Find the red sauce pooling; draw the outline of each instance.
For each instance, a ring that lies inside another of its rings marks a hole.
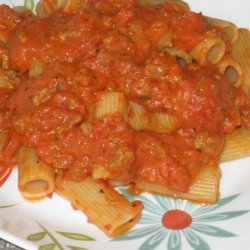
[[[224,137],[240,125],[249,126],[249,98],[243,93],[227,82],[212,64],[201,66],[196,62],[183,66],[173,56],[159,51],[159,44],[188,52],[204,39],[218,36],[225,41],[228,53],[232,48],[223,32],[208,25],[204,17],[200,14],[185,11],[179,6],[167,3],[159,6],[143,6],[133,0],[125,1],[102,0],[91,2],[87,7],[74,11],[62,8],[42,19],[32,16],[18,14],[2,5],[0,11],[6,13],[9,21],[5,26],[4,36],[7,43],[11,69],[18,74],[14,77],[18,83],[10,90],[0,93],[1,98],[0,129],[4,132],[9,132],[15,135],[16,144],[4,153],[14,158],[20,142],[34,147],[42,161],[46,162],[69,178],[79,181],[92,173],[93,169],[104,168],[109,178],[132,182],[142,178],[149,181],[164,183],[170,188],[178,192],[186,192],[198,172],[211,161],[217,164],[224,145]],[[116,114],[92,121],[91,111],[99,95],[106,91],[122,91],[128,100],[141,104],[150,112],[165,112],[177,117],[181,125],[180,129],[168,134],[162,134],[150,131],[134,131],[122,117]],[[34,59],[42,61],[44,67],[42,73],[36,77],[27,76]]]

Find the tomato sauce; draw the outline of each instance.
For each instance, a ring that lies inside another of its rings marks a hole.
[[[0,5],[0,22],[1,26],[0,31],[0,39],[2,43],[4,43],[8,42],[12,32],[17,25],[21,23],[21,22],[30,18],[32,18],[33,14],[31,12],[27,11],[28,12],[19,13],[10,8],[9,6],[5,5]]]
[[[200,66],[197,62],[181,66],[176,58],[161,51],[160,47],[172,47],[189,53],[198,43],[207,38],[218,36],[226,42],[227,52],[231,50],[231,45],[222,31],[208,25],[202,14],[184,11],[181,7],[173,4],[165,4],[158,6],[143,6],[134,1],[101,0],[91,2],[88,7],[73,11],[61,8],[43,19],[33,16],[23,17],[4,6],[0,6],[0,11],[8,12],[10,22],[5,25],[6,30],[3,34],[8,42],[8,50],[11,70],[19,73],[14,77],[18,83],[7,93],[1,92],[0,128],[2,132],[13,133],[17,141],[35,148],[40,159],[50,165],[67,178],[79,181],[90,175],[95,171],[104,171],[108,179],[134,182],[141,179],[165,184],[177,192],[187,192],[190,185],[202,167],[211,162],[218,164],[220,155],[223,149],[225,136],[240,126],[250,127],[249,111],[250,102],[247,96],[224,79],[215,66],[211,65]],[[141,104],[150,112],[165,112],[177,117],[181,125],[180,130],[167,134],[162,134],[150,131],[134,131],[118,113],[92,121],[91,113],[98,96],[105,91],[122,91],[128,100]],[[28,72],[35,58],[44,64],[43,72],[37,77],[28,77]]]

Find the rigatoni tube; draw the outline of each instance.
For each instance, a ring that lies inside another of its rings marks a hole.
[[[206,17],[206,19],[208,22],[210,24],[214,26],[220,27],[225,33],[228,38],[232,44],[236,42],[239,36],[238,28],[237,27],[234,23],[220,19],[210,17]]]
[[[220,171],[219,167],[212,164],[207,165],[209,166],[204,166],[191,185],[187,193],[178,193],[171,190],[165,184],[157,183],[141,180],[136,183],[136,187],[137,187],[143,191],[158,194],[169,196],[179,199],[186,199],[197,202],[202,203],[215,203],[218,199],[218,195],[219,195],[218,191],[219,187]]]
[[[177,62],[182,66],[186,66],[186,65],[191,63],[192,62],[192,58],[190,54],[187,51],[181,50],[171,47],[172,48],[163,48],[162,51],[163,52],[176,58]]]
[[[236,87],[240,87],[244,79],[244,74],[241,66],[239,62],[228,56],[226,56],[222,58],[222,59],[218,64],[218,68],[220,72],[221,73],[222,73],[228,82],[232,84]]]
[[[178,129],[180,125],[180,123],[178,119],[174,116],[166,113],[156,112],[150,112],[146,110],[143,106],[133,102],[129,102],[129,114],[128,118],[130,126],[134,129],[137,130],[149,130],[160,133],[167,133],[172,132]]]
[[[35,201],[45,197],[49,194],[54,191],[54,172],[53,168],[42,162],[40,160],[37,156],[34,148],[25,146],[23,146],[19,149],[18,156],[18,183],[19,189],[24,198]]]
[[[29,77],[38,77],[43,71],[43,67],[44,67],[42,62],[40,60],[36,59],[34,59],[30,67],[29,72]]]
[[[138,202],[131,203],[122,195],[115,190],[106,182],[98,182],[94,181],[90,176],[84,180],[80,182],[76,182],[60,178],[56,178],[56,192],[71,202],[73,206],[85,213],[88,218],[89,222],[93,223],[99,227],[104,233],[111,237],[115,237],[119,235],[124,233],[134,226],[140,217],[142,208],[142,203]]]
[[[221,155],[221,161],[223,162],[228,161],[250,156],[250,129],[244,128],[246,129],[241,128],[237,129],[231,134],[226,137],[226,141],[224,149]]]
[[[113,113],[118,113],[122,116],[123,116],[126,121],[127,119],[127,114],[128,110],[127,103],[124,93],[120,92],[105,92],[99,97],[95,105],[94,118],[98,119],[106,115],[115,114]]]
[[[245,29],[239,29],[239,37],[237,41],[233,46],[232,51],[232,58],[233,58],[239,62],[241,66],[244,73],[244,79],[241,85],[242,90],[248,95],[250,96],[250,58],[249,54],[250,48],[250,34],[249,30]]]
[[[215,64],[219,62],[225,54],[226,48],[224,41],[219,38],[216,37],[212,38],[207,38],[203,40],[195,46],[191,52],[191,56],[199,63],[202,65],[204,65],[208,63]]]

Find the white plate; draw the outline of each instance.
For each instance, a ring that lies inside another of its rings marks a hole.
[[[53,195],[52,199],[46,199],[38,203],[29,203],[23,200],[17,189],[17,174],[15,170],[0,189],[0,237],[26,249],[64,249],[78,250],[82,249],[99,250],[150,250],[154,249],[179,250],[186,250],[190,249],[205,250],[209,249],[222,250],[249,249],[250,230],[250,157],[222,165],[221,194],[221,199],[216,205],[201,207],[188,202],[146,195],[140,197],[144,202],[145,206],[144,213],[140,222],[133,230],[121,238],[114,240],[108,238],[92,224],[87,223],[85,215],[78,211],[74,211],[69,203],[56,195]],[[188,0],[193,11],[201,11],[206,15],[230,20],[242,27],[250,28],[250,0]],[[172,230],[163,226],[162,218],[168,211],[181,210],[192,218],[192,223],[181,230]],[[0,0],[0,4],[5,3],[11,5],[23,5],[23,1],[14,1]],[[32,3],[28,0],[27,3]]]

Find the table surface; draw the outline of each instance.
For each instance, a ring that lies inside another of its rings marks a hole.
[[[23,249],[8,242],[0,238],[0,250],[23,250]]]

